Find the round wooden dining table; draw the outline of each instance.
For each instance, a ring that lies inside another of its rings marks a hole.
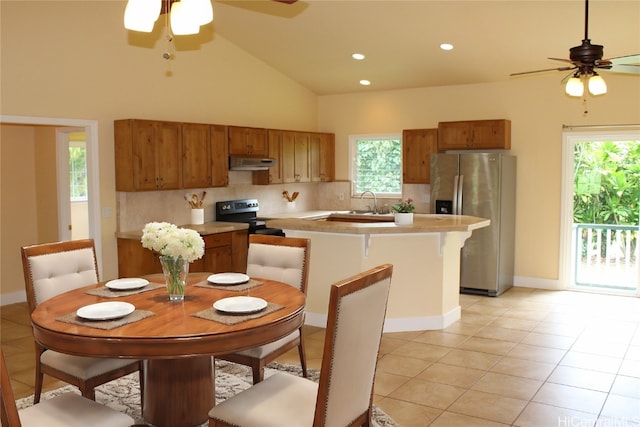
[[[141,384],[144,388],[143,414],[144,420],[158,427],[192,427],[208,421],[208,412],[215,403],[213,356],[243,350],[278,340],[299,328],[304,320],[305,295],[297,289],[281,282],[256,278],[261,284],[242,291],[235,291],[232,286],[222,289],[206,285],[208,273],[195,273],[190,275],[183,302],[169,302],[166,286],[132,295],[109,298],[88,293],[104,287],[106,281],[67,292],[40,303],[31,315],[35,340],[46,348],[65,353],[83,356],[118,358],[133,358],[145,360]],[[136,311],[152,312],[147,318],[106,330],[60,320],[64,317],[68,318],[80,308],[88,305],[108,301],[122,301],[134,304]],[[227,324],[193,315],[211,310],[214,302],[224,298],[249,294],[281,308],[259,317],[232,324]],[[164,281],[162,275],[146,276],[151,283]]]

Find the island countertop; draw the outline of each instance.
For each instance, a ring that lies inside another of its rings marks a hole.
[[[393,221],[393,215],[363,215],[334,213],[330,214],[335,220],[326,220],[330,215],[303,218],[283,218],[267,220],[267,226],[273,228],[304,231],[355,234],[391,234],[414,233],[432,233],[458,231],[471,231],[489,226],[491,220],[483,218],[461,215],[414,214],[413,225],[396,225]]]

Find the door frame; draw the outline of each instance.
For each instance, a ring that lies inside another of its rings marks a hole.
[[[574,235],[572,231],[573,227],[573,208],[574,186],[573,170],[574,164],[574,151],[576,143],[592,140],[621,140],[640,139],[640,128],[631,125],[616,127],[600,127],[594,126],[576,127],[564,126],[562,137],[562,160],[560,237],[559,272],[560,290],[574,289],[572,285],[575,281],[573,266],[573,255],[575,251]],[[640,286],[638,293],[640,297]]]
[[[67,128],[71,127],[84,129],[86,136],[87,162],[87,170],[89,235],[94,240],[97,260],[99,271],[102,271],[102,254],[101,231],[100,201],[99,180],[98,131],[98,121],[77,119],[22,116],[0,115],[0,123],[8,124],[37,125],[46,125]],[[58,202],[59,210],[62,203],[69,204],[68,173],[66,177],[67,184],[66,200],[61,200],[61,197],[66,197],[60,191],[61,185],[64,185],[60,181],[60,174],[58,173],[57,185],[58,187]],[[63,218],[60,216],[58,227],[60,229]],[[68,226],[68,217],[64,226]]]

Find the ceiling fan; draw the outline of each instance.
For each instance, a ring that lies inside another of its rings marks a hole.
[[[593,95],[600,95],[606,93],[606,84],[596,70],[602,70],[611,72],[633,74],[640,74],[640,54],[631,55],[607,59],[603,59],[603,45],[592,44],[588,36],[588,15],[589,9],[588,0],[585,0],[585,33],[581,45],[570,48],[570,59],[552,58],[547,59],[569,63],[570,65],[562,67],[515,73],[510,76],[515,76],[550,71],[572,71],[561,82],[566,83],[565,90],[568,95],[580,97],[584,91],[584,81],[588,82],[589,92]]]
[[[155,23],[161,15],[170,16],[172,30],[174,35],[186,35],[197,34],[201,25],[207,24],[213,20],[213,11],[211,0],[128,0],[125,11],[124,18],[124,24],[126,29],[142,32],[152,32]],[[278,3],[293,4],[299,0],[271,0]]]

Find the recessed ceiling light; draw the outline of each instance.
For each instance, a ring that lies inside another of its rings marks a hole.
[[[448,43],[442,43],[441,45],[440,43],[440,48],[443,50],[450,51],[448,50],[453,50],[453,45]]]
[[[360,79],[360,84],[364,86],[367,86],[371,84],[372,83],[368,80],[363,80],[365,79],[361,80]]]
[[[365,55],[360,53],[353,53],[352,56],[353,59],[358,60],[363,60],[365,57]]]

